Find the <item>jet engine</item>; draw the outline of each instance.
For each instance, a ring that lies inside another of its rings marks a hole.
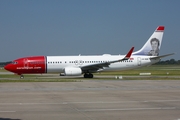
[[[66,76],[78,76],[82,74],[82,72],[81,68],[70,67],[66,67],[64,70],[65,77]]]

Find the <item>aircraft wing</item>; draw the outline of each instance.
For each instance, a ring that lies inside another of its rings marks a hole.
[[[174,55],[174,53],[170,53],[172,54],[168,54],[159,56],[151,57],[150,59],[154,60],[152,59],[158,59],[166,57],[172,55]]]
[[[96,72],[101,69],[103,69],[103,67],[110,67],[108,66],[112,63],[120,62],[121,61],[128,60],[131,56],[132,53],[134,49],[134,47],[132,47],[129,52],[128,52],[124,58],[112,61],[101,63],[94,64],[85,66],[82,66],[81,68],[83,72]]]

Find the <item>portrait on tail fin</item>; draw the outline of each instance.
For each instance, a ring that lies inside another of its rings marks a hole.
[[[160,48],[162,44],[162,40],[164,31],[164,26],[159,26],[159,28],[158,26],[154,32],[146,42],[143,47],[139,50],[133,53],[133,55],[138,55],[153,56],[158,56],[160,51]]]
[[[160,43],[158,39],[156,38],[152,38],[150,42],[152,50],[149,51],[148,56],[158,56],[159,54],[159,49]]]

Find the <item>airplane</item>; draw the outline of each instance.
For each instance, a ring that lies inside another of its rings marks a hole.
[[[175,54],[173,53],[159,56],[160,47],[161,47],[164,30],[165,26],[158,26],[154,32],[147,41],[141,49],[135,52],[133,52],[134,48],[133,46],[126,55],[109,55],[111,54],[95,55],[91,56],[91,55],[84,56],[80,55],[76,56],[33,56],[25,57],[14,60],[10,63],[5,66],[4,68],[9,71],[14,73],[20,75],[20,78],[24,78],[23,74],[33,74],[54,73],[60,73],[60,75],[69,76],[79,76],[83,74],[84,74],[84,78],[93,78],[93,73],[99,72],[110,71],[125,70],[138,68],[143,66],[147,66],[158,62],[164,57],[169,56]]]

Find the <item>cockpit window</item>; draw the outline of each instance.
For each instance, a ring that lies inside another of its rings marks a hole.
[[[13,61],[12,64],[18,64],[18,62],[17,61]]]

